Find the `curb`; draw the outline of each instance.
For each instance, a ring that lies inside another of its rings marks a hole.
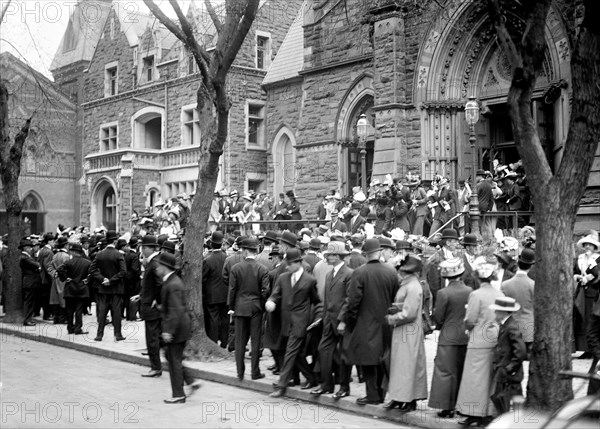
[[[362,406],[358,405],[352,400],[335,400],[329,397],[315,397],[308,392],[292,388],[286,390],[285,399],[298,400],[364,416],[391,421],[414,427],[429,429],[461,428],[461,426],[451,421],[438,418],[434,411],[418,410],[414,412],[399,415],[392,411],[388,411],[379,406],[369,405]],[[90,345],[71,342],[63,339],[46,336],[13,328],[4,324],[0,324],[0,333],[7,335],[76,350],[98,356],[147,367],[148,359],[140,355],[109,350],[95,347]],[[188,367],[194,377],[204,380],[265,393],[270,393],[274,390],[270,381],[239,380],[235,377],[192,367]]]

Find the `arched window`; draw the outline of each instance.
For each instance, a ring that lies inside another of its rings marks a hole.
[[[273,190],[275,196],[280,193],[284,193],[289,190],[293,190],[297,180],[298,172],[296,168],[294,154],[294,147],[293,134],[286,128],[282,128],[277,134],[274,141],[273,150],[273,162],[274,173]]]
[[[102,209],[102,224],[109,230],[116,230],[116,219],[117,205],[116,196],[113,188],[111,187],[106,190],[103,198]]]

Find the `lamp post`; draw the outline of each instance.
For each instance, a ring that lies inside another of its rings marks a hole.
[[[469,139],[472,155],[472,187],[470,201],[470,208],[469,213],[471,224],[471,232],[480,237],[479,219],[480,217],[479,204],[475,180],[476,176],[475,174],[478,167],[478,161],[475,128],[475,124],[479,121],[480,111],[479,105],[474,96],[471,96],[465,106],[465,118],[470,130]]]
[[[367,119],[365,113],[361,114],[357,123],[357,132],[359,139],[358,147],[360,151],[361,163],[361,187],[363,192],[366,192],[367,188],[366,179],[366,141],[368,134],[369,122]]]

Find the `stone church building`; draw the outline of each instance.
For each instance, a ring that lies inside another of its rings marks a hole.
[[[360,115],[365,113],[371,125],[366,144],[367,184],[372,179],[383,179],[387,173],[397,177],[412,172],[429,179],[436,173],[447,176],[455,184],[459,178],[468,179],[479,166],[489,170],[494,158],[504,165],[519,160],[505,103],[511,78],[508,61],[496,39],[494,28],[489,23],[485,1],[449,0],[420,2],[391,0],[316,0],[306,2],[301,19],[294,22],[263,84],[267,92],[268,137],[273,167],[287,161],[294,165],[283,167],[283,187],[293,187],[310,208],[309,214],[315,214],[315,193],[334,189],[351,195],[351,188],[360,185],[361,166],[356,125]],[[532,109],[542,143],[551,166],[555,168],[560,161],[568,130],[571,85],[570,64],[571,43],[566,31],[564,17],[567,12],[563,3],[556,1],[547,18],[546,35],[547,47],[543,72],[538,79]],[[600,198],[600,164],[595,164],[580,213],[579,228],[597,227]],[[477,97],[482,113],[476,127],[476,166],[469,142],[469,128],[465,121],[464,107],[470,96]],[[508,12],[508,25],[521,30],[525,24],[519,19],[518,2],[511,2],[515,6]],[[281,175],[275,170],[271,175],[274,190],[278,188]],[[281,149],[290,146],[289,156]]]
[[[314,218],[319,194],[334,189],[345,195],[361,182],[361,161],[356,124],[363,113],[371,124],[365,144],[366,180],[416,173],[427,179],[436,174],[448,176],[453,184],[472,175],[477,167],[489,168],[494,158],[505,164],[519,160],[507,112],[506,99],[510,82],[509,66],[488,19],[484,1],[458,0],[413,1],[409,0],[262,0],[256,19],[232,69],[229,81],[232,104],[228,140],[222,157],[219,188],[238,191],[263,190],[276,197],[280,192],[295,190],[305,218]],[[188,52],[151,16],[126,9],[126,2],[94,1],[96,20],[90,20],[86,0],[79,1],[51,66],[56,82],[77,101],[77,131],[81,141],[82,172],[79,183],[81,203],[81,223],[127,229],[130,214],[163,199],[195,191],[200,137],[194,103],[200,77]],[[557,167],[567,136],[571,85],[570,64],[571,41],[566,30],[565,16],[573,16],[568,2],[556,0],[548,16],[546,29],[547,51],[531,107],[550,165]],[[578,229],[588,229],[600,207],[600,164],[596,162],[582,207]],[[187,13],[207,46],[215,45],[215,31],[199,1]],[[464,106],[470,96],[477,98],[482,114],[476,126],[475,157],[469,144],[469,130],[465,121]],[[508,26],[522,30],[517,1],[508,14]]]

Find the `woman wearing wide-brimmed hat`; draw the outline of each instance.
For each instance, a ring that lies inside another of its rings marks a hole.
[[[478,256],[473,262],[473,270],[478,279],[480,287],[469,295],[466,313],[465,326],[469,333],[469,340],[457,402],[457,409],[460,414],[466,417],[460,424],[467,426],[478,424],[483,424],[485,419],[494,415],[494,409],[490,397],[492,386],[492,370],[494,351],[497,341],[498,331],[493,310],[488,307],[495,303],[496,298],[504,296],[502,292],[495,289],[490,282],[495,275],[496,269],[496,262],[495,257]]]
[[[418,277],[422,269],[421,259],[415,255],[408,255],[397,268],[400,281],[400,287],[395,297],[390,313],[386,317],[387,322],[393,327],[390,364],[389,387],[388,394],[391,401],[383,406],[388,409],[398,408],[402,413],[416,410],[416,401],[427,399],[427,377],[422,315],[423,299],[423,291]]]
[[[593,351],[587,341],[586,337],[592,314],[594,313],[594,305],[599,299],[600,265],[600,243],[598,240],[598,235],[596,231],[592,231],[591,233],[578,241],[577,245],[583,248],[584,252],[578,256],[575,266],[575,279],[576,287],[575,292],[574,325],[575,349],[578,351],[584,351],[583,358],[590,358]]]

